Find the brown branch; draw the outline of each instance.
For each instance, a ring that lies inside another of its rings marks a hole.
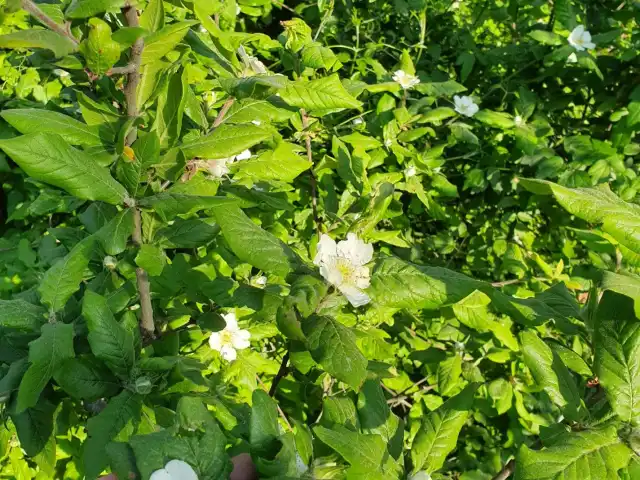
[[[133,63],[129,63],[128,65],[120,67],[113,67],[107,71],[106,75],[108,76],[126,74],[134,73],[139,67],[140,66]]]
[[[140,65],[144,42],[143,38],[138,38],[131,47],[129,68],[131,67],[127,75],[127,81],[124,91],[127,104],[127,114],[129,118],[136,118],[139,114],[137,102],[137,89],[140,77]],[[140,324],[143,336],[154,339],[155,331],[152,302],[151,301],[150,284],[147,273],[143,268],[136,268],[136,277],[140,300],[141,313]],[[137,9],[129,2],[121,9],[129,27],[139,27],[139,19]],[[134,207],[134,231],[132,237],[134,242],[139,248],[142,244],[142,221],[140,209]],[[126,136],[126,145],[131,146],[137,137],[137,129],[135,125]]]
[[[514,473],[515,469],[515,462],[514,460],[510,460],[503,468],[493,479],[494,480],[505,480],[507,479]]]
[[[22,8],[36,18],[50,29],[59,34],[69,39],[75,46],[79,45],[79,41],[71,34],[67,26],[59,24],[52,19],[44,12],[31,0],[22,0],[21,3]]]
[[[225,102],[221,108],[212,126],[212,128],[217,128],[223,121],[226,114],[235,101],[235,97],[229,97]]]
[[[313,216],[318,236],[320,236],[322,232],[322,223],[318,215],[317,202],[317,180],[313,170],[313,157],[311,143],[311,139],[309,132],[305,132],[305,141],[308,159],[311,164],[311,166],[309,170],[310,174],[312,209]],[[307,131],[308,126],[308,117],[304,108],[300,110],[303,128]]]
[[[271,387],[269,391],[269,396],[273,397],[277,390],[278,385],[281,379],[285,377],[288,373],[288,367],[287,367],[289,359],[289,352],[287,351],[283,357],[281,363],[279,370],[273,380]]]

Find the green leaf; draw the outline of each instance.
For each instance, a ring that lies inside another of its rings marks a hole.
[[[628,447],[619,440],[615,426],[611,426],[603,429],[590,430],[566,434],[561,441],[557,442],[551,447],[536,451],[532,450],[525,445],[520,448],[516,460],[516,468],[514,480],[581,480],[587,478],[602,480],[618,480],[618,470],[627,465],[631,452]]]
[[[313,427],[314,433],[321,441],[329,446],[337,452],[348,462],[353,466],[364,469],[370,469],[374,472],[381,470],[383,463],[383,459],[386,453],[386,446],[385,442],[381,436],[376,434],[363,434],[352,431],[340,425],[337,425],[330,429],[320,426]]]
[[[630,297],[634,300],[635,310],[636,317],[640,317],[640,277],[626,273],[622,274],[607,271],[603,272],[600,287],[604,290],[609,290]]]
[[[141,65],[153,63],[173,50],[182,40],[192,26],[198,23],[197,21],[182,21],[166,26],[146,37],[143,51],[141,59]]]
[[[120,44],[111,38],[112,33],[111,29],[107,23],[97,18],[91,18],[88,23],[89,27],[89,32],[86,40],[81,43],[79,49],[85,58],[88,68],[97,75],[101,76],[107,72],[120,58]]]
[[[160,246],[149,244],[142,244],[135,259],[137,265],[147,271],[150,276],[160,276],[167,262],[167,258],[163,250]]]
[[[352,400],[348,397],[334,396],[332,397],[326,397],[323,402],[323,406],[322,415],[320,419],[320,424],[328,428],[332,428],[336,425],[348,428],[353,431],[359,431],[360,427],[358,413]]]
[[[159,230],[156,234],[155,239],[159,245],[168,248],[193,248],[205,245],[211,241],[217,234],[220,230],[214,224],[212,219],[203,220],[195,219],[184,220],[178,217],[173,224]]]
[[[80,288],[80,284],[85,276],[85,272],[88,266],[95,240],[93,235],[82,240],[64,257],[56,262],[44,275],[39,285],[38,290],[42,302],[48,306],[52,312],[57,312],[63,309],[70,297]]]
[[[637,424],[640,420],[640,365],[637,360],[640,356],[640,324],[634,312],[634,304],[632,298],[607,290],[603,295],[598,306],[596,316],[594,347],[595,353],[594,370],[606,393],[613,410],[623,421]]]
[[[199,157],[209,159],[215,159],[226,158],[236,155],[249,148],[269,138],[272,134],[267,130],[251,124],[233,125],[223,124],[208,135],[196,139],[190,142],[183,144],[181,148],[187,158]]]
[[[102,12],[118,10],[125,5],[125,0],[73,0],[65,12],[65,18],[78,19],[92,17]]]
[[[21,381],[17,399],[16,412],[21,413],[37,404],[40,394],[56,371],[66,359],[74,357],[73,340],[73,325],[56,322],[44,324],[41,330],[41,336],[29,344],[29,359],[30,365]]]
[[[134,226],[134,214],[133,209],[125,209],[112,218],[109,222],[96,233],[97,240],[108,255],[117,255],[125,251],[129,237],[131,236]]]
[[[35,456],[44,449],[53,433],[54,427],[54,414],[56,406],[43,397],[38,402],[35,406],[21,413],[10,412],[11,419],[16,429],[21,448],[30,456]]]
[[[234,124],[243,123],[248,124],[253,121],[258,121],[262,123],[266,123],[285,122],[290,119],[295,111],[281,102],[280,104],[272,103],[272,99],[264,100],[249,98],[236,100],[230,108],[224,119],[224,124]]]
[[[310,168],[313,164],[305,157],[298,154],[304,150],[302,148],[294,144],[286,142],[279,142],[275,149],[266,151],[255,158],[240,162],[234,163],[235,170],[243,175],[246,175],[256,180],[272,181],[282,181],[290,183],[299,175]]]
[[[397,459],[401,455],[403,448],[404,424],[396,415],[392,413],[379,381],[375,380],[367,380],[363,385],[358,395],[358,415],[361,427],[363,433],[381,435],[387,444],[389,451],[393,457]]]
[[[85,319],[89,331],[88,339],[91,350],[96,357],[101,360],[117,375],[122,378],[127,378],[130,371],[134,364],[135,358],[132,334],[116,321],[105,298],[87,289],[85,293],[82,308],[82,314]]]
[[[30,29],[17,31],[4,35],[0,35],[0,48],[13,49],[44,48],[52,51],[56,57],[63,57],[75,51],[77,47],[70,39],[53,31],[40,29]]]
[[[97,415],[88,420],[86,428],[88,437],[84,444],[83,459],[86,478],[97,478],[106,467],[108,463],[108,458],[105,454],[105,449],[108,443],[118,435],[128,423],[139,419],[142,406],[142,397],[128,390],[123,390],[118,396],[111,398],[106,407]]]
[[[330,109],[351,108],[360,108],[362,104],[345,89],[337,75],[331,75],[317,80],[293,82],[279,92],[282,99],[289,105],[305,109],[309,111]]]
[[[314,315],[303,321],[303,330],[306,337],[308,348],[313,358],[317,362],[331,375],[355,388],[359,388],[366,378],[368,361],[357,347],[355,334],[350,329],[331,317]]]
[[[422,83],[416,86],[416,90],[429,96],[442,97],[451,97],[456,94],[466,91],[468,89],[460,84],[452,80],[449,80],[444,82],[436,82]]]
[[[0,380],[0,404],[8,402],[12,394],[17,390],[24,375],[28,368],[28,359],[25,357],[11,363],[8,370]]]
[[[319,43],[313,42],[313,43],[306,45],[301,52],[301,56],[302,64],[306,67],[317,69],[324,69],[328,71],[341,64],[330,48],[326,47]]]
[[[264,271],[284,277],[299,266],[299,259],[291,249],[276,237],[256,225],[235,203],[225,203],[213,208],[213,214],[222,231],[224,237],[233,252],[239,259]]]
[[[460,355],[454,354],[438,364],[437,374],[438,392],[443,396],[448,396],[456,389],[462,373],[462,359]]]
[[[143,198],[137,204],[142,207],[150,208],[156,213],[166,222],[173,220],[177,215],[193,213],[205,209],[211,208],[215,209],[223,207],[227,205],[235,205],[235,202],[226,197],[214,196],[191,195],[183,193],[174,193],[170,191],[160,193],[153,196]]]
[[[59,134],[43,133],[36,133],[10,139],[0,140],[0,146],[27,174],[36,179],[61,188],[81,199],[102,201],[113,204],[122,204],[127,196],[126,189],[111,177],[107,168],[99,166],[89,154],[71,147]]]
[[[81,145],[90,146],[101,145],[102,141],[100,136],[98,127],[85,124],[69,116],[48,110],[40,109],[25,108],[23,109],[9,109],[1,112],[0,116],[22,134],[43,133],[58,134],[66,141],[73,145]]]
[[[163,0],[150,0],[146,7],[140,16],[139,21],[141,27],[151,32],[155,32],[163,28],[164,24],[164,9]]]
[[[519,334],[525,363],[531,372],[537,384],[541,386],[555,404],[559,406],[567,418],[576,421],[580,418],[582,409],[582,400],[573,377],[558,355],[553,352],[551,348],[532,331],[526,331]]]
[[[94,100],[80,91],[76,91],[76,97],[82,113],[82,116],[86,123],[91,126],[105,126],[114,137],[117,132],[116,128],[112,125],[120,120],[120,115],[112,108],[104,104],[98,102]]]
[[[623,245],[636,253],[640,253],[640,206],[632,203],[627,203],[612,193],[606,184],[595,188],[569,188],[543,180],[525,179],[520,179],[520,185],[536,194],[553,195],[561,206],[570,213],[590,223],[602,225],[602,229]]]
[[[29,332],[38,332],[45,321],[45,310],[38,306],[32,304],[20,299],[10,300],[0,300],[0,329],[15,330]]]
[[[514,119],[511,115],[501,112],[497,112],[490,110],[486,109],[482,109],[474,115],[474,119],[475,119],[490,126],[502,129],[506,129],[513,128],[515,125]]]
[[[423,122],[434,123],[438,124],[447,119],[455,116],[456,114],[455,110],[451,108],[447,107],[438,107],[433,109],[429,110],[422,115],[420,121]]]
[[[546,45],[563,45],[563,38],[559,35],[555,33],[549,31],[543,30],[532,30],[527,35],[539,43]]]
[[[487,388],[487,391],[493,402],[493,405],[499,415],[500,415],[506,412],[511,408],[513,401],[513,388],[510,382],[502,378],[498,378],[490,383]]]
[[[368,206],[361,217],[350,226],[349,231],[355,233],[361,238],[368,238],[369,233],[373,231],[378,223],[383,219],[393,198],[394,189],[393,185],[387,182],[382,182],[377,188],[370,201]]]
[[[278,437],[280,437],[278,418],[277,403],[264,391],[259,388],[253,391],[250,426],[250,442],[252,450],[261,456],[268,456],[269,452],[274,453],[278,450],[279,446]]]
[[[115,395],[121,388],[120,383],[106,367],[92,357],[86,356],[85,357],[71,358],[64,361],[53,375],[56,382],[66,393],[75,398],[85,400],[90,402],[95,401],[101,398],[109,398]]]
[[[157,133],[161,146],[165,148],[172,147],[178,141],[182,128],[182,123],[187,95],[187,90],[190,88],[187,82],[187,69],[181,69],[171,76],[167,85],[166,91],[162,92],[158,99],[158,103],[157,114],[153,126],[153,131]]]
[[[108,457],[112,472],[116,475],[116,478],[131,479],[136,479],[141,478],[135,463],[135,457],[132,449],[129,444],[121,442],[116,442],[112,441],[107,444],[106,449],[106,454]]]
[[[145,29],[140,27],[122,27],[115,31],[111,36],[111,39],[119,44],[121,50],[130,47],[135,43],[138,38],[143,37],[149,32]]]
[[[461,392],[447,401],[424,418],[412,444],[410,453],[414,473],[423,470],[429,474],[438,470],[444,465],[447,455],[455,449],[460,431],[465,424],[472,406],[475,392],[478,386],[477,384],[470,384]]]

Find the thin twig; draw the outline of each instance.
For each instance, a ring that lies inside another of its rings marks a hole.
[[[277,390],[278,385],[281,379],[285,377],[288,373],[288,367],[287,367],[289,359],[289,352],[287,351],[283,357],[281,363],[279,370],[273,380],[271,387],[269,391],[269,396],[273,397]]]
[[[224,119],[226,114],[235,101],[235,97],[229,97],[225,102],[221,108],[212,126],[212,128],[216,128],[222,123]]]
[[[44,12],[31,0],[22,0],[21,4],[22,8],[38,19],[42,23],[55,32],[69,39],[75,46],[79,45],[79,41],[71,34],[67,27],[56,22]]]
[[[140,76],[140,65],[144,42],[143,38],[138,38],[131,47],[129,66],[133,67],[127,74],[127,81],[124,91],[127,104],[127,114],[129,118],[136,118],[139,114],[136,95]],[[151,301],[150,284],[147,273],[143,268],[136,268],[137,287],[139,292],[141,313],[140,326],[144,336],[152,339],[155,335],[155,329],[152,302]],[[142,224],[141,211],[134,206],[134,230],[132,236],[134,242],[139,248],[142,244]],[[139,27],[139,19],[137,9],[128,1],[122,11],[129,27]],[[137,138],[137,128],[133,127],[126,138],[126,145],[131,146]]]
[[[515,463],[513,459],[506,464],[503,468],[493,479],[494,480],[505,480],[507,479],[514,473],[515,469]]]
[[[300,111],[302,119],[302,124],[305,131],[305,141],[308,159],[311,164],[309,171],[310,172],[312,209],[313,216],[318,236],[320,236],[322,229],[322,224],[318,214],[317,203],[317,180],[313,171],[313,157],[311,143],[311,138],[308,131],[306,131],[308,127],[308,118],[305,109],[301,109]]]
[[[292,8],[286,5],[282,2],[280,2],[277,0],[271,0],[273,4],[281,8],[283,8],[289,11],[297,16],[299,16],[297,12]]]
[[[277,403],[277,409],[281,417],[287,426],[290,431],[294,431],[291,425],[279,405]],[[257,374],[256,378],[260,385],[262,386],[263,390],[267,391],[266,385],[263,382]]]

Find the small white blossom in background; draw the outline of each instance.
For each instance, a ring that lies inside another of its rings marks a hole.
[[[352,123],[355,127],[356,126],[360,125],[364,123],[363,119],[360,117],[358,117],[354,119]]]
[[[236,15],[239,15],[241,13],[241,9],[239,5],[236,5]]]
[[[264,74],[268,73],[268,72],[264,64],[256,57],[248,55],[246,51],[241,44],[237,51],[241,58],[245,66],[245,71],[243,72],[243,76],[251,76],[257,74]]]
[[[460,114],[468,117],[472,117],[476,113],[479,111],[479,107],[473,100],[470,96],[454,96],[454,101],[455,111]]]
[[[458,352],[464,352],[465,348],[465,344],[461,342],[457,341],[454,344],[454,350],[456,350]]]
[[[400,85],[404,90],[410,89],[419,84],[420,82],[419,78],[414,75],[406,73],[402,70],[398,70],[394,72],[392,79]]]
[[[425,471],[420,471],[415,474],[410,476],[409,476],[408,480],[431,480],[431,476]]]
[[[55,75],[61,78],[65,78],[70,76],[69,72],[66,71],[62,69],[54,69],[53,72]]]
[[[568,57],[566,61],[568,63],[576,63],[579,61],[575,52],[572,52]]]
[[[404,173],[405,177],[409,178],[410,177],[415,176],[417,173],[416,167],[413,165],[412,165],[405,169]]]
[[[179,460],[171,460],[166,464],[164,468],[153,472],[149,478],[152,480],[198,480],[198,477],[193,468],[186,462]]]
[[[250,347],[250,331],[238,328],[237,319],[235,313],[231,312],[222,316],[226,324],[225,328],[221,331],[212,333],[209,339],[209,344],[212,349],[218,351],[225,360],[230,361],[234,361],[237,357],[237,350],[241,350]]]
[[[103,258],[103,266],[108,269],[110,270],[114,270],[117,266],[117,260],[115,257],[111,256],[108,255]]]
[[[253,277],[252,279],[252,283],[259,286],[263,286],[262,287],[266,285],[268,280],[266,276],[262,275],[262,276]]]
[[[391,139],[388,139],[384,141],[384,146],[388,148],[392,146],[393,143]]]
[[[592,38],[590,32],[586,30],[583,25],[578,25],[580,26],[575,27],[569,36],[568,39],[569,44],[574,47],[578,51],[583,51],[589,49],[593,49],[597,46],[592,42]]]
[[[251,123],[257,126],[260,126],[262,122],[259,120],[252,120]]]
[[[198,163],[200,167],[208,171],[211,176],[215,178],[220,178],[230,173],[228,165],[238,161],[245,160],[251,158],[251,153],[248,149],[232,157],[217,159],[200,160]]]
[[[346,240],[336,243],[332,238],[325,234],[322,235],[318,244],[314,264],[319,266],[320,273],[326,281],[336,287],[349,301],[355,308],[370,303],[370,298],[364,291],[370,284],[370,272],[366,264],[372,260],[373,252],[373,246],[364,242],[353,233],[349,233]]]
[[[523,119],[520,115],[516,115],[514,119],[515,124],[519,126],[525,123]]]

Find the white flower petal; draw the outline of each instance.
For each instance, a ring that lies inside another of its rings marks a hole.
[[[420,471],[415,474],[409,477],[408,480],[431,480],[431,476],[425,471]]]
[[[297,472],[300,476],[301,475],[305,473],[309,470],[309,468],[304,462],[300,455],[296,452],[296,457],[295,459]]]
[[[236,360],[237,357],[237,353],[235,348],[231,345],[225,345],[221,348],[220,352],[223,359],[230,362]]]
[[[172,480],[198,480],[198,476],[192,467],[187,463],[183,461],[179,460],[171,460],[166,464],[165,469],[171,476]]]
[[[233,333],[232,340],[232,346],[236,349],[241,350],[250,347],[250,332],[247,330],[239,330]]]
[[[238,330],[238,327],[237,320],[235,312],[230,312],[226,314],[221,315],[225,321],[226,325],[224,329],[225,330],[230,331],[234,331]]]
[[[149,478],[149,480],[173,480],[172,476],[167,470],[163,468],[164,469],[157,470],[153,472]]]
[[[221,350],[222,344],[221,336],[220,332],[213,332],[209,338],[209,343],[210,347],[214,350],[219,351]]]
[[[316,248],[317,250],[316,255],[314,258],[314,264],[319,265],[329,258],[337,256],[337,247],[336,243],[332,238],[325,234],[322,234]]]
[[[341,241],[337,245],[337,252],[338,256],[348,259],[356,266],[364,265],[371,261],[373,254],[373,245],[365,243],[364,241],[358,238],[356,234],[352,233],[349,233],[346,240]]]
[[[364,292],[355,286],[342,284],[338,288],[340,291],[349,301],[354,307],[362,306],[370,302],[370,297]]]
[[[235,160],[238,161],[245,160],[251,158],[251,154],[250,150],[247,149],[235,156]]]

